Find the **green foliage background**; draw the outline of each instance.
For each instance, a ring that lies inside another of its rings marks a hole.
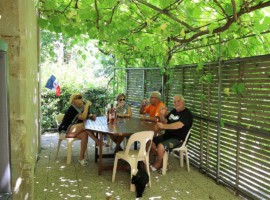
[[[40,13],[39,23],[42,29],[44,29],[62,34],[68,38],[74,38],[78,41],[82,41],[82,35],[85,40],[94,39],[98,41],[98,47],[100,51],[107,55],[112,55],[115,59],[115,67],[159,67],[167,69],[172,66],[177,65],[193,63],[202,63],[238,57],[246,57],[258,55],[268,54],[269,50],[269,26],[270,22],[269,11],[270,2],[266,0],[232,0],[215,1],[199,0],[182,1],[176,0],[105,0],[101,1],[91,0],[60,0],[56,1],[52,0],[40,0],[37,5]]]
[[[42,127],[43,131],[44,131],[56,128],[55,115],[56,115],[60,113],[65,113],[69,106],[69,98],[71,93],[72,95],[72,90],[69,88],[63,87],[65,88],[62,88],[61,96],[60,97],[56,97],[55,92],[49,90],[43,93],[41,97],[41,101],[42,121]],[[82,92],[84,94],[84,98],[90,100],[92,104],[89,109],[90,114],[95,114],[99,116],[104,114],[106,105],[113,100],[113,97],[106,95],[107,94],[106,90],[101,88],[99,89],[95,88],[91,88],[86,91]]]
[[[112,88],[108,83],[113,77],[113,61],[110,56],[107,56],[99,53],[95,47],[95,41],[89,41],[85,43],[75,41],[71,38],[63,38],[62,35],[42,30],[41,33],[41,81],[42,85],[41,90],[41,101],[42,123],[42,127],[43,131],[56,128],[55,115],[59,113],[65,113],[69,105],[69,98],[71,94],[80,92],[83,93],[85,98],[91,101],[90,112],[97,115],[101,115],[104,111],[106,104],[114,99],[115,93]],[[56,97],[55,92],[45,87],[47,81],[51,75],[55,76],[61,88],[61,93],[60,97]]]
[[[53,71],[61,86],[68,87],[67,94],[76,91],[86,91],[91,88],[106,88],[108,94],[113,96],[118,92],[123,92],[124,86],[118,87],[115,77],[122,77],[122,74],[114,74],[113,68],[144,67],[160,67],[163,74],[168,75],[167,84],[170,84],[170,68],[179,65],[197,63],[198,67],[194,73],[199,73],[203,76],[198,76],[194,82],[212,83],[212,74],[203,74],[204,63],[242,57],[248,57],[269,54],[270,8],[270,1],[264,0],[227,0],[219,1],[197,0],[184,1],[174,0],[104,0],[100,1],[94,0],[45,0],[39,0],[36,5],[39,12],[39,24],[42,30],[41,54],[42,69],[47,72],[42,72],[43,83]],[[231,91],[238,94],[244,91],[245,86],[236,83],[230,88],[226,88],[224,92],[229,95]],[[63,60],[59,61],[58,51],[63,48]],[[57,102],[51,103],[47,105],[52,108]],[[111,89],[117,84],[117,91]],[[95,57],[95,62],[89,59]],[[89,45],[90,40],[93,45]]]

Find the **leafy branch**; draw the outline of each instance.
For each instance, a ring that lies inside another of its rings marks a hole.
[[[184,26],[188,29],[192,31],[196,31],[195,29],[188,24],[183,21],[180,20],[176,17],[170,14],[168,10],[166,9],[161,9],[151,4],[141,0],[134,0],[132,1],[136,1],[141,3],[149,7],[150,8],[151,8],[161,14],[163,14],[175,21]]]
[[[232,24],[242,15],[259,9],[270,6],[270,1],[263,3],[256,4],[258,5],[251,7],[250,6],[248,10],[244,8],[241,8],[239,12],[234,14],[234,17],[230,16],[227,18],[227,22],[222,26],[214,29],[212,33],[214,34],[223,32],[228,29],[229,29]],[[193,41],[195,39],[201,36],[205,35],[210,34],[210,30],[204,30],[194,34],[190,37],[185,39],[180,39],[177,37],[171,37],[171,40],[182,44],[185,43],[189,43]]]

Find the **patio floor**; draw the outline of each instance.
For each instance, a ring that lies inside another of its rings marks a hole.
[[[83,167],[77,162],[79,153],[80,141],[74,143],[72,163],[69,165],[66,164],[66,143],[62,142],[58,159],[55,159],[56,147],[58,136],[54,133],[45,133],[41,138],[41,145],[42,149],[36,166],[35,173],[34,200],[79,199],[83,200],[86,199],[118,199],[125,200],[136,199],[136,193],[129,191],[130,176],[129,171],[117,171],[115,184],[111,182],[112,170],[103,171],[101,176],[98,175],[97,163],[94,162],[94,142],[89,137],[88,151],[89,155],[88,158],[89,164],[87,167]],[[197,168],[190,166],[190,172],[187,172],[186,167],[180,169],[177,158],[170,157],[169,160],[171,167],[166,176],[164,176],[156,172],[151,173],[152,188],[146,188],[141,199],[145,199],[153,200],[157,199],[188,200],[239,200],[243,198],[236,196],[228,189],[223,186],[215,184],[215,181],[200,173]],[[113,163],[113,159],[104,159],[108,163]]]

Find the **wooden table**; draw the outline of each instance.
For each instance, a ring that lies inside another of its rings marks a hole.
[[[103,170],[102,159],[104,157],[102,152],[103,146],[103,141],[104,135],[125,136],[129,136],[133,134],[134,133],[142,131],[150,131],[148,130],[157,131],[157,127],[156,123],[151,122],[143,120],[136,118],[119,118],[117,119],[117,123],[114,125],[108,124],[105,116],[101,116],[103,117],[96,117],[95,121],[89,119],[85,121],[85,128],[87,131],[91,131],[91,133],[89,132],[90,137],[95,141],[99,149],[98,160],[98,174],[101,175]]]

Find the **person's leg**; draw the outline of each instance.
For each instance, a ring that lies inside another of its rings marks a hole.
[[[153,142],[152,142],[149,156],[149,162],[151,163],[155,162],[155,158],[157,154],[157,147],[155,143]]]
[[[171,138],[167,139],[159,143],[157,147],[157,157],[156,161],[153,165],[154,168],[159,169],[162,167],[164,154],[165,154],[165,150],[169,150],[168,151],[173,148],[177,145],[179,144],[179,140],[174,138]]]
[[[155,137],[153,138],[153,142],[152,142],[150,151],[149,160],[150,158],[150,163],[155,162],[155,158],[157,155],[157,148],[158,144],[162,142],[164,140],[162,134],[161,136]]]
[[[162,143],[159,143],[157,147],[157,152],[156,150],[157,154],[157,157],[155,162],[152,166],[157,169],[160,169],[162,165],[162,162],[165,151],[165,149]]]
[[[153,142],[152,141],[150,152],[151,155],[156,155],[157,153],[157,147],[155,143]]]
[[[82,132],[80,132],[77,136],[76,138],[79,138],[81,141],[81,146],[79,160],[83,160],[84,158],[85,152],[87,148],[88,140],[88,134],[84,131]]]
[[[84,159],[84,155],[87,147],[88,139],[88,134],[85,132],[83,123],[78,123],[80,124],[75,124],[71,126],[66,136],[68,138],[77,138],[81,140],[81,146],[79,159],[80,161]]]

